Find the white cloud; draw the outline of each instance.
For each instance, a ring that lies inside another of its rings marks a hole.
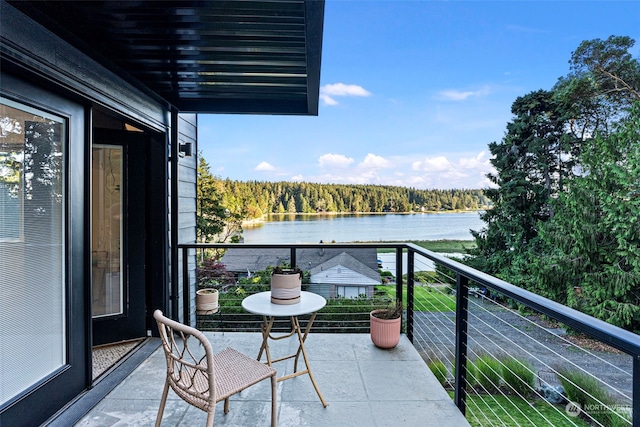
[[[453,166],[447,158],[443,156],[438,156],[436,157],[428,157],[421,161],[416,161],[412,163],[412,169],[416,171],[433,172],[440,172],[450,170]]]
[[[320,88],[320,97],[326,105],[337,105],[338,101],[333,97],[348,96],[369,97],[371,93],[359,85],[339,83],[334,84],[329,84],[325,85]]]
[[[265,161],[261,162],[253,169],[256,171],[274,171],[276,168],[267,162]]]
[[[437,98],[442,100],[457,101],[463,101],[469,98],[474,97],[482,97],[492,93],[489,87],[485,85],[479,89],[474,91],[464,91],[452,89],[445,90],[438,92]]]
[[[482,151],[477,154],[471,156],[462,154],[458,155],[427,157],[421,160],[413,161],[410,167],[415,173],[405,179],[407,185],[423,188],[486,188],[491,186],[490,182],[486,177],[487,173],[495,173],[495,170],[491,164],[486,151]]]
[[[318,161],[319,167],[346,167],[355,161],[353,160],[355,159],[339,154],[328,153],[323,155],[319,157]]]
[[[493,186],[486,177],[487,173],[496,172],[490,162],[490,154],[486,149],[470,153],[439,153],[433,156],[417,155],[392,156],[388,157],[370,153],[364,156],[359,163],[342,154],[328,153],[319,157],[316,169],[310,165],[304,169],[281,171],[273,167],[268,163],[262,162],[256,170],[278,172],[277,176],[287,177],[290,181],[305,182],[347,184],[364,184],[391,185],[424,189],[487,188]]]
[[[391,166],[391,162],[384,158],[380,156],[375,155],[369,152],[365,158],[358,166],[364,168],[387,168]]]

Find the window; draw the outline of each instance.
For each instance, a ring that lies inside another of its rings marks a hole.
[[[64,119],[0,97],[0,272],[0,324],[13,326],[0,328],[0,342],[11,344],[0,346],[0,375],[2,382],[0,389],[0,405],[27,388],[51,374],[66,363],[65,307],[64,290],[65,276],[64,265],[64,167],[63,146],[66,139],[66,127]],[[26,362],[30,369],[24,368]]]

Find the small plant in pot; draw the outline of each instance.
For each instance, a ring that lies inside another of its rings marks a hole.
[[[209,314],[213,314],[217,312],[219,308],[219,303],[218,301],[219,293],[218,289],[212,288],[204,288],[196,290],[196,313],[203,315]]]
[[[300,302],[301,294],[301,288],[303,273],[301,269],[297,268],[275,267],[271,274],[271,302],[275,304],[295,304]]]
[[[370,312],[370,333],[373,344],[379,348],[388,349],[393,348],[398,344],[400,337],[403,308],[401,300],[397,300],[393,306],[383,309],[377,309]]]
[[[225,266],[216,259],[212,258],[208,258],[201,261],[196,269],[196,273],[198,290],[196,292],[196,313],[202,315],[213,314],[218,312],[219,308],[219,294],[225,285],[233,282],[233,275],[226,270]]]

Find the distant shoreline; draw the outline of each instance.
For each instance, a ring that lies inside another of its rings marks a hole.
[[[427,211],[391,212],[323,212],[301,213],[273,213],[265,214],[260,218],[251,219],[242,221],[242,226],[250,226],[260,224],[266,222],[266,218],[270,216],[326,216],[349,215],[401,215],[424,214],[444,214],[467,213],[475,213],[484,211],[487,209],[465,210]]]

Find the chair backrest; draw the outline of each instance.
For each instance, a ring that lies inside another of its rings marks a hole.
[[[154,312],[154,317],[157,322],[167,365],[167,381],[176,394],[188,403],[205,411],[215,406],[215,381],[213,352],[210,343],[203,333],[198,330],[165,317],[160,309]]]

